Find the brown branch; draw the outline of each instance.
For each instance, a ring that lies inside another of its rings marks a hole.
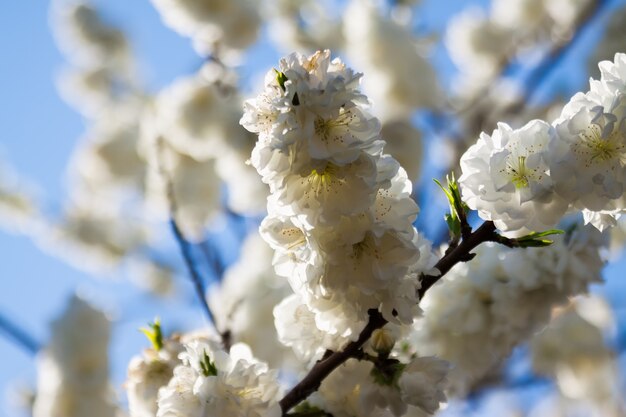
[[[358,339],[348,344],[342,351],[336,352],[327,351],[321,360],[314,365],[306,376],[279,401],[284,417],[288,411],[305,399],[319,388],[323,380],[335,369],[350,358],[358,356],[358,352],[375,330],[383,327],[387,322],[378,310],[372,309],[368,311],[369,321],[359,335]],[[489,221],[484,223],[452,250],[446,253],[434,267],[439,271],[439,275],[421,275],[421,287],[418,292],[420,300],[427,290],[449,271],[456,263],[470,261],[475,256],[470,252],[483,242],[496,240],[498,235],[494,223]]]

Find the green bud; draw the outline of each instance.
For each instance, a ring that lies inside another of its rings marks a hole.
[[[201,358],[199,365],[201,369],[202,373],[205,377],[214,376],[218,375],[217,374],[217,369],[214,362],[212,362],[205,349],[203,352],[202,360]]]
[[[284,73],[275,69],[274,70],[276,74],[276,80],[279,85],[283,91],[286,91],[285,83],[288,79]]]
[[[163,338],[160,320],[157,316],[154,321],[154,323],[148,323],[148,327],[144,327],[139,329],[148,339],[151,343],[155,351],[160,351],[163,347]]]

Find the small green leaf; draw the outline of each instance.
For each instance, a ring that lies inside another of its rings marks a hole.
[[[155,351],[160,351],[163,347],[163,338],[160,320],[158,317],[154,319],[154,323],[148,323],[148,327],[144,327],[139,329],[148,339],[151,343]]]
[[[446,196],[448,199],[450,206],[452,207],[454,203],[453,202],[453,197],[449,190],[443,187],[443,186],[439,180],[433,178],[433,180],[441,189],[446,195]]]
[[[563,230],[557,229],[552,229],[542,232],[534,232],[516,239],[519,241],[524,240],[531,240],[552,235],[564,234],[565,233]]]
[[[212,362],[209,356],[205,350],[201,359],[199,365],[204,376],[207,377],[212,376],[216,376],[217,374],[217,369],[214,362]]]
[[[541,240],[528,240],[520,242],[519,243],[519,247],[523,248],[536,247],[544,247],[552,245],[554,242],[551,240],[543,239],[539,239]]]
[[[284,73],[275,69],[274,70],[276,74],[276,80],[279,85],[283,91],[286,91],[285,83],[288,79]]]
[[[519,238],[514,239],[514,240],[518,246],[523,248],[534,247],[545,247],[555,243],[551,240],[547,239],[541,239],[547,236],[562,234],[565,232],[563,230],[555,229],[551,229],[543,232],[533,232]]]
[[[450,233],[453,238],[456,237],[460,236],[461,232],[461,224],[458,218],[457,217],[450,214],[446,214],[444,217],[449,229]]]
[[[432,180],[439,186],[446,196],[448,200],[450,213],[444,217],[450,231],[450,234],[453,239],[458,239],[461,235],[464,224],[468,227],[466,219],[466,214],[469,209],[466,204],[462,201],[458,184],[453,174],[446,176],[447,183],[447,187],[445,187],[436,179]]]

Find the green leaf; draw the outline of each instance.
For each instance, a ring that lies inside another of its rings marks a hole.
[[[450,214],[445,215],[445,220],[448,226],[452,238],[460,238],[464,222],[466,223],[466,214],[469,209],[466,204],[462,201],[458,184],[453,173],[446,177],[447,183],[447,187],[445,187],[436,179],[432,179],[441,189],[447,197],[449,205]]]
[[[155,351],[160,351],[163,347],[163,338],[160,320],[158,317],[154,319],[154,323],[148,323],[148,327],[144,327],[139,329],[148,339],[151,343]]]
[[[205,350],[201,359],[199,365],[204,376],[207,377],[212,376],[216,376],[217,374],[217,369],[214,362],[212,362],[209,356]]]
[[[539,239],[541,240],[531,240],[519,242],[519,247],[523,248],[536,247],[544,247],[552,245],[554,242],[551,240],[543,239]]]
[[[275,69],[274,70],[276,74],[276,80],[279,85],[283,91],[286,91],[285,83],[288,79],[284,73]]]
[[[516,239],[519,241],[524,240],[530,240],[547,236],[554,235],[564,234],[565,233],[563,230],[557,229],[552,229],[542,232],[534,232]]]
[[[448,199],[450,206],[453,207],[453,197],[449,190],[445,188],[444,187],[438,179],[433,178],[433,180],[441,189],[446,195],[446,196]]]
[[[452,237],[456,237],[460,236],[461,232],[461,225],[460,221],[457,217],[450,214],[446,214],[444,217],[450,231],[450,233]]]
[[[523,248],[532,247],[545,247],[555,243],[551,240],[547,239],[541,239],[547,236],[563,234],[564,232],[563,230],[555,229],[551,229],[546,231],[540,232],[533,232],[527,235],[514,239],[514,240],[518,246]]]

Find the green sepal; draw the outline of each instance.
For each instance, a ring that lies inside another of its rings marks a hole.
[[[201,369],[202,373],[205,377],[214,376],[218,375],[217,374],[217,369],[214,362],[212,362],[209,356],[205,350],[200,361],[199,365]]]
[[[390,386],[397,387],[398,381],[406,365],[396,360],[391,359],[381,363],[375,364],[370,374],[376,384],[384,386]]]
[[[148,323],[148,327],[143,327],[139,329],[147,338],[150,342],[155,351],[160,351],[163,347],[163,338],[160,320],[157,316],[153,323]]]

